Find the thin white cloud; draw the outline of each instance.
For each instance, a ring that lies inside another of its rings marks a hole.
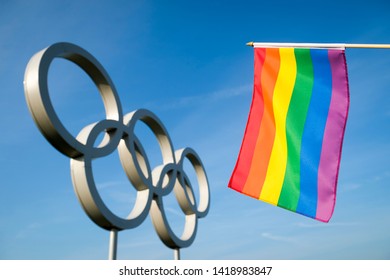
[[[121,186],[129,184],[131,184],[130,182],[122,181],[106,181],[108,182],[100,183],[97,186],[97,188],[100,190],[110,188]]]
[[[189,96],[184,96],[175,100],[169,100],[169,104],[158,104],[159,108],[164,110],[168,110],[203,104],[212,103],[226,99],[233,98],[242,95],[247,94],[251,94],[252,89],[253,85],[251,84],[247,84],[245,85],[241,85],[212,92],[208,94]]]
[[[34,223],[29,224],[18,232],[15,236],[16,239],[21,239],[28,238],[31,234],[36,232],[37,231],[41,228],[43,227],[42,224],[34,222]]]
[[[295,224],[297,227],[304,228],[312,228],[331,227],[348,227],[352,226],[354,227],[359,225],[359,223],[353,222],[342,222],[323,224],[325,223],[304,223],[300,222]]]
[[[346,192],[355,191],[370,185],[377,184],[383,181],[387,181],[390,176],[390,172],[389,171],[385,171],[385,172],[377,174],[376,174],[370,178],[368,178],[361,183],[356,183],[352,182],[348,183],[344,183],[339,186],[338,189],[339,192]]]
[[[136,241],[138,242],[129,243],[119,244],[120,247],[124,249],[125,248],[134,248],[147,247],[156,243],[153,241]]]
[[[165,210],[165,211],[173,214],[174,216],[179,217],[183,217],[184,214],[182,212],[178,211],[175,209],[170,207],[166,207]]]
[[[338,191],[341,192],[345,192],[354,191],[361,188],[362,186],[362,184],[356,183],[346,183],[342,184],[342,185],[338,187]]]
[[[229,98],[242,95],[249,94],[250,94],[253,86],[252,84],[248,84],[244,85],[241,85],[233,88],[229,88],[214,92],[213,93],[209,95],[212,100],[217,101],[217,100]]]
[[[372,181],[376,182],[384,180],[387,180],[390,176],[390,172],[388,171],[383,172],[385,173],[379,174],[373,177]]]
[[[287,242],[292,242],[296,241],[294,239],[290,237],[280,236],[270,233],[266,232],[262,232],[264,233],[261,233],[261,237],[272,240],[276,241]]]

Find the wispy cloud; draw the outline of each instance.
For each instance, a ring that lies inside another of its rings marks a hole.
[[[122,181],[106,181],[108,182],[100,183],[98,184],[97,188],[100,190],[104,189],[111,188],[115,187],[120,186],[131,184],[130,182]]]
[[[295,242],[295,240],[293,238],[284,236],[281,236],[266,232],[262,232],[264,233],[261,233],[261,237],[272,240],[276,241],[287,242]]]
[[[247,84],[229,88],[223,89],[206,94],[201,95],[185,96],[178,98],[174,100],[170,100],[170,102],[165,104],[159,104],[159,108],[164,110],[168,110],[180,108],[184,108],[190,106],[200,105],[209,103],[213,103],[217,102],[221,100],[232,98],[242,95],[251,93],[252,84]]]
[[[383,172],[385,173],[379,174],[373,177],[372,181],[376,182],[378,181],[387,180],[390,176],[390,172],[388,171]]]
[[[359,225],[359,223],[353,222],[341,222],[324,224],[322,223],[304,223],[300,222],[295,224],[297,227],[304,228],[312,228],[331,227],[349,227],[353,226],[354,227]]]
[[[390,173],[389,171],[385,171],[385,172],[375,174],[375,172],[372,177],[368,178],[362,182],[360,183],[350,182],[341,184],[338,189],[339,192],[346,192],[355,191],[370,185],[379,184],[382,182],[387,182],[389,177],[390,177]]]
[[[244,84],[246,85],[241,85],[233,88],[229,88],[221,90],[214,92],[209,95],[212,100],[217,101],[221,99],[224,99],[242,95],[245,94],[247,94],[251,92],[253,85],[251,84]]]
[[[338,188],[340,192],[345,192],[354,191],[361,188],[362,186],[362,184],[356,183],[345,183],[343,184]]]
[[[147,247],[154,244],[156,242],[150,241],[139,241],[132,243],[128,243],[120,244],[120,247],[123,248],[132,248]]]
[[[175,216],[179,217],[183,217],[184,214],[182,212],[178,211],[175,209],[170,207],[166,207],[166,211],[173,214]]]
[[[16,239],[21,239],[28,238],[31,234],[36,232],[37,231],[41,228],[42,228],[42,224],[34,222],[34,223],[29,224],[18,232],[15,236]]]

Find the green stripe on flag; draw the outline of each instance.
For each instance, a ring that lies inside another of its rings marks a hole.
[[[295,53],[297,68],[297,75],[293,92],[291,99],[286,122],[287,146],[287,150],[288,154],[286,171],[282,188],[278,203],[278,206],[295,211],[298,203],[300,192],[300,159],[302,135],[303,133],[306,117],[310,102],[313,85],[313,67],[309,49],[295,49]]]

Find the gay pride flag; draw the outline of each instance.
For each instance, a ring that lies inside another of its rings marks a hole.
[[[345,52],[343,48],[322,49],[296,48],[269,48],[259,47],[254,49],[255,60],[253,97],[246,129],[238,159],[229,183],[229,187],[239,192],[255,198],[327,223],[333,214],[336,196],[336,190],[342,146],[349,105],[349,93]]]

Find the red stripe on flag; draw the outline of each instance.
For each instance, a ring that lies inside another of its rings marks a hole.
[[[254,49],[255,60],[254,61],[254,84],[252,102],[245,132],[244,137],[237,162],[229,183],[229,187],[237,191],[242,192],[246,182],[250,169],[259,131],[264,108],[263,100],[261,90],[261,76],[266,50],[264,49]]]

